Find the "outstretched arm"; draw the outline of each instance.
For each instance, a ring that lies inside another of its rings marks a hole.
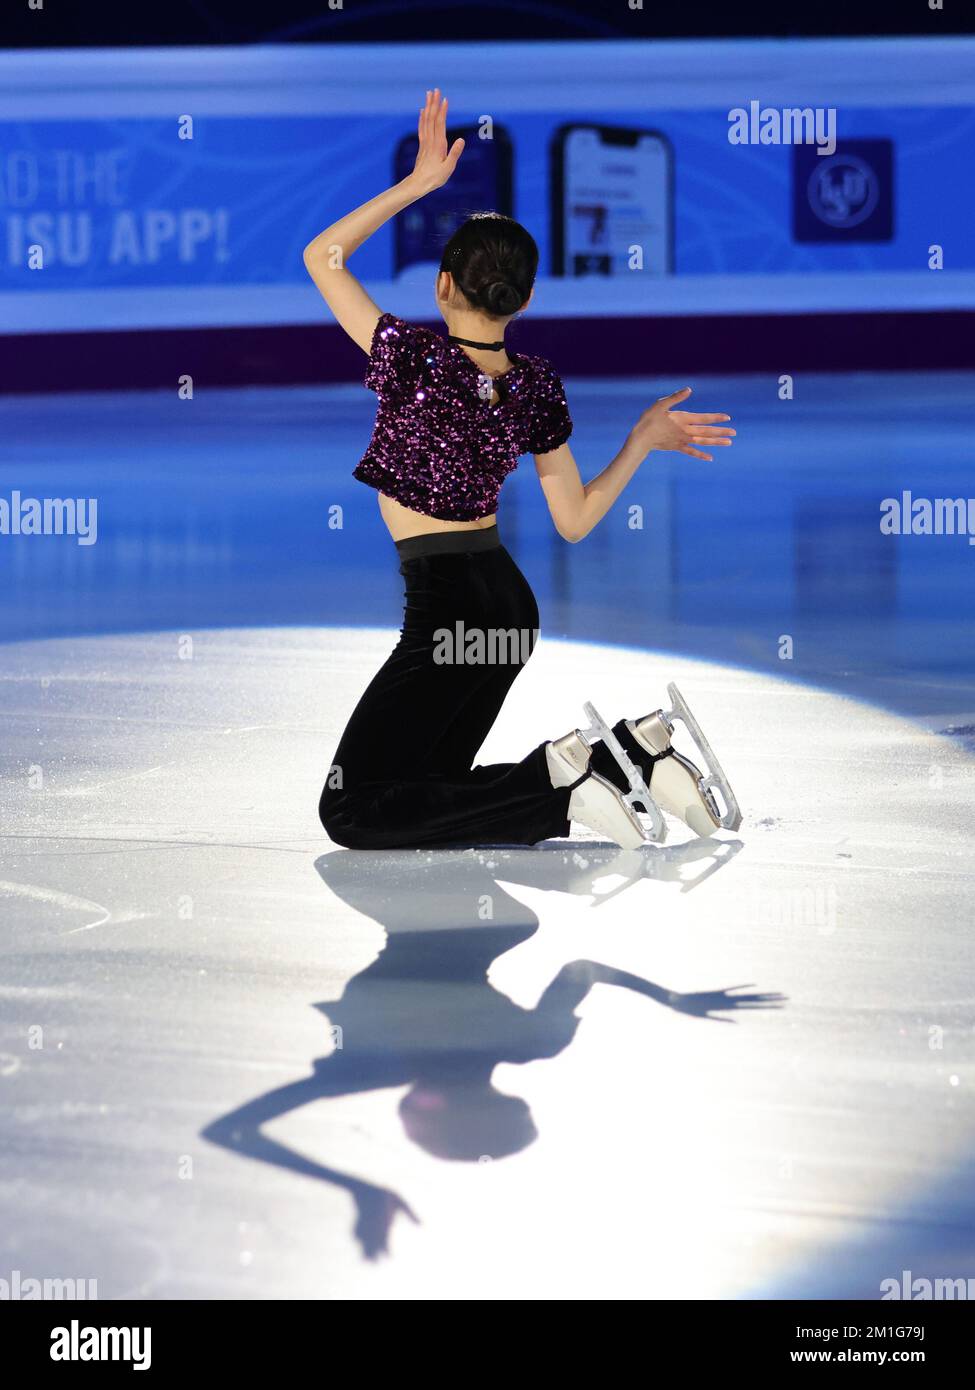
[[[329,1089],[317,1074],[311,1078],[284,1086],[257,1098],[212,1122],[202,1132],[203,1138],[228,1150],[314,1178],[321,1179],[348,1192],[355,1202],[357,1213],[355,1234],[365,1258],[372,1259],[387,1252],[389,1231],[397,1213],[405,1213],[416,1223],[416,1215],[398,1194],[310,1159],[264,1134],[262,1125],[329,1094]]]
[[[543,492],[557,530],[564,539],[574,542],[583,539],[608,512],[648,454],[654,450],[680,452],[711,463],[713,456],[693,446],[730,446],[735,430],[715,422],[727,422],[731,417],[725,414],[699,414],[672,409],[691,394],[691,388],[684,388],[669,396],[663,397],[641,415],[621,449],[607,467],[588,483],[584,485],[570,448],[565,444],[548,453],[535,455],[535,462]]]
[[[554,1009],[560,1012],[574,1012],[587,996],[593,984],[604,983],[628,989],[676,1011],[723,1022],[732,1021],[716,1017],[720,1013],[745,1009],[780,1008],[786,998],[778,993],[740,993],[751,988],[741,985],[720,989],[681,994],[626,971],[588,960],[577,960],[564,966],[546,989],[536,1007],[536,1012]]]
[[[425,105],[420,111],[418,128],[419,151],[413,172],[400,182],[354,210],[324,230],[304,250],[304,263],[311,277],[341,326],[366,353],[370,351],[375,327],[381,311],[346,265],[348,259],[372,234],[403,209],[445,183],[453,172],[464,146],[464,141],[458,138],[448,152],[446,141],[447,100],[436,90],[427,92]]]

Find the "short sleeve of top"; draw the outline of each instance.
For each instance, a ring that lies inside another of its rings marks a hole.
[[[530,416],[527,434],[526,452],[541,454],[554,450],[567,441],[573,431],[573,426],[562,381],[553,366],[543,359],[538,361],[538,368],[532,386],[529,406]]]
[[[415,381],[419,372],[419,330],[393,314],[384,313],[379,316],[374,332],[364,384],[380,396],[394,395]]]

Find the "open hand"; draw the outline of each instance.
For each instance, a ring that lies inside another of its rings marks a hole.
[[[447,99],[441,96],[439,88],[426,92],[426,104],[420,111],[418,126],[419,149],[411,178],[421,187],[423,192],[429,192],[444,185],[452,175],[465,145],[463,138],[456,139],[448,152],[446,135]]]
[[[733,1020],[718,1017],[719,1013],[732,1011],[762,1009],[778,1009],[784,1006],[786,996],[777,992],[741,992],[753,990],[753,985],[747,984],[709,991],[702,991],[682,994],[675,991],[669,992],[666,1003],[676,1011],[727,1023]]]
[[[646,454],[652,450],[675,451],[710,462],[714,457],[692,446],[730,446],[736,430],[715,424],[731,420],[728,414],[698,414],[672,409],[691,395],[691,388],[687,387],[661,398],[651,407],[643,413],[629,436]]]
[[[414,1223],[419,1224],[419,1219],[406,1202],[391,1190],[363,1183],[355,1193],[357,1212],[355,1235],[363,1255],[367,1259],[372,1260],[389,1253],[388,1246],[390,1230],[396,1215],[401,1213],[409,1217]]]

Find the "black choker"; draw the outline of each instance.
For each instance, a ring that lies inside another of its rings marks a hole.
[[[457,337],[453,335],[448,335],[448,341],[460,345],[478,349],[498,351],[503,350],[505,345],[503,339],[499,341],[491,343],[478,342]]]

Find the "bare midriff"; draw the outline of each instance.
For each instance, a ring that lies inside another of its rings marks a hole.
[[[470,521],[456,521],[434,518],[408,508],[380,492],[379,501],[381,514],[393,540],[398,541],[411,537],[435,532],[475,530],[488,528],[496,524],[496,514]]]

